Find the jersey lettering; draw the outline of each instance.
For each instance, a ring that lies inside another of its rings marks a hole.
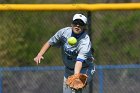
[[[73,47],[68,44],[69,43],[65,43],[64,46],[64,52],[69,56],[73,56],[77,55],[77,52],[76,47]]]

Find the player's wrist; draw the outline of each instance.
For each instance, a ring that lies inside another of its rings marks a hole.
[[[80,75],[80,73],[76,73],[73,75],[79,77]]]
[[[38,53],[37,58],[42,59],[43,59],[45,58],[41,55],[43,54],[39,54]]]
[[[75,75],[80,74],[80,72],[76,72],[74,73]]]
[[[42,56],[42,54],[38,53],[37,57],[38,56]]]

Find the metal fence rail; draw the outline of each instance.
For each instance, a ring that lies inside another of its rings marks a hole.
[[[109,70],[114,69],[118,70],[123,69],[137,69],[138,68],[139,70],[140,66],[140,65],[134,64],[130,64],[132,65],[112,65],[100,66],[102,65],[98,66],[97,67],[98,71],[99,70],[98,74],[99,72],[99,93],[104,93],[103,89],[104,91],[104,83],[103,85],[104,81],[104,77],[103,70],[107,70],[108,69]]]
[[[46,77],[46,75],[48,76],[53,74],[55,78],[57,78],[59,84],[59,77],[60,78],[62,78],[63,74],[64,68],[63,66],[54,66],[50,67],[45,66],[47,67],[1,67],[0,70],[0,93],[7,93],[8,89],[10,92],[8,93],[18,93],[18,88],[22,88],[20,89],[21,91],[21,93],[38,93],[49,93],[49,90],[48,92],[45,90],[45,86],[47,85],[43,84],[44,88],[43,92],[42,92],[41,88],[36,89],[34,86],[33,90],[36,90],[36,92],[34,91],[32,91],[26,88],[24,89],[25,88],[20,86],[24,84],[23,83],[27,86],[30,81],[34,82],[35,81],[37,77],[41,77],[44,79],[40,79],[47,82],[48,82],[50,85],[52,81],[52,84],[54,87],[53,83],[57,84],[55,83],[57,82],[53,82],[53,80],[50,81],[49,79],[48,81],[46,80],[50,78],[48,77]],[[130,64],[132,65],[106,65],[104,66],[100,65],[96,66],[96,70],[95,77],[93,81],[93,87],[92,87],[94,92],[91,93],[106,93],[106,91],[108,91],[108,93],[111,93],[110,90],[107,90],[108,88],[109,87],[111,88],[109,84],[110,83],[107,78],[108,78],[109,75],[111,77],[113,81],[119,79],[119,80],[122,79],[119,74],[122,72],[124,73],[124,72],[128,71],[132,78],[134,78],[136,81],[138,83],[140,82],[139,77],[140,76],[135,76],[139,74],[138,73],[133,75],[133,71],[134,73],[136,68],[137,71],[140,70],[140,65],[134,64]],[[60,85],[58,90],[56,90],[56,91],[60,90],[59,91],[58,93],[60,93],[62,92],[62,88],[60,88],[62,84],[62,80],[60,80],[61,81],[59,85]],[[17,89],[11,89],[14,84],[15,84]],[[45,74],[46,74],[45,77],[42,75]],[[39,83],[33,83],[37,85]],[[55,93],[53,90],[51,93]],[[23,89],[25,91],[23,92],[22,91]],[[24,77],[28,77],[28,79],[26,78]],[[18,83],[16,86],[16,82]],[[116,82],[116,86],[117,88],[117,84]],[[136,77],[138,78],[135,79],[135,77]],[[19,76],[20,78],[20,79],[18,78]],[[116,76],[113,75],[115,74]],[[22,82],[21,84],[19,83]],[[105,85],[108,84],[107,86]],[[130,90],[133,91],[135,90]],[[123,90],[122,93],[124,92]],[[117,74],[116,72],[117,70]],[[30,76],[31,74],[31,78]],[[58,88],[57,86],[56,88]],[[88,93],[87,91],[86,93]],[[136,91],[135,93],[137,93]],[[131,69],[133,70],[130,70]],[[121,71],[122,70],[124,71]],[[59,73],[61,74],[58,74]],[[119,77],[121,78],[118,78]],[[13,78],[15,79],[12,79]],[[126,79],[127,81],[127,78]],[[6,82],[8,83],[5,83]],[[12,83],[13,82],[15,83]],[[50,86],[49,87],[50,89]],[[11,90],[13,91],[10,91]],[[38,92],[37,91],[38,90]]]

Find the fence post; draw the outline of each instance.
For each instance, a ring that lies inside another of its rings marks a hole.
[[[92,19],[91,21],[92,14],[91,16],[91,11],[88,11],[87,13],[87,17],[88,25],[87,23],[89,37],[90,37],[92,43],[92,34],[91,27],[91,23]],[[93,91],[93,79],[89,84],[89,93],[92,93]]]
[[[91,11],[88,11],[87,13],[87,17],[88,25],[87,23],[89,37],[90,37],[92,43],[92,30],[91,32],[92,28],[91,24],[92,22],[92,18],[91,20],[92,16],[92,15]]]
[[[99,93],[103,93],[103,70],[102,66],[99,66]]]

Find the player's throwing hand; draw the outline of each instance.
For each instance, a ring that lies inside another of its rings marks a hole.
[[[42,61],[40,60],[45,58],[43,56],[38,54],[34,59],[34,61],[35,61],[37,65],[41,62]]]

